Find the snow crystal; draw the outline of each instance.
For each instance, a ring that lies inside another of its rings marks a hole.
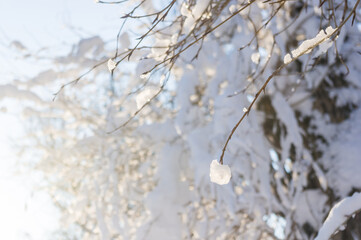
[[[107,63],[108,70],[111,72],[112,70],[116,68],[116,62],[114,61],[110,58]]]
[[[231,171],[228,165],[221,165],[217,160],[213,160],[211,163],[210,168],[210,178],[211,182],[218,183],[216,184],[222,185],[226,184],[230,181],[231,175]]]

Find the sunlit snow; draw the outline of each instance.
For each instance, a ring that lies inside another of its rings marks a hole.
[[[107,63],[108,70],[110,71],[110,72],[116,68],[116,62],[115,62],[111,59],[109,59]]]
[[[217,160],[213,160],[211,163],[210,168],[210,178],[211,182],[218,183],[216,184],[222,185],[226,184],[230,181],[231,175],[231,171],[228,165],[221,165]]]

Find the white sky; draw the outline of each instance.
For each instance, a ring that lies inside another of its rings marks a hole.
[[[113,5],[96,4],[90,0],[27,0],[7,1],[1,0],[0,5],[1,12],[0,17],[1,26],[0,24],[1,35],[5,34],[8,39],[15,40],[19,40],[27,46],[31,48],[57,45],[60,43],[72,43],[79,37],[79,33],[100,34],[106,34],[111,35],[116,32],[116,26],[121,25],[118,24],[121,11],[119,6]],[[81,29],[79,31],[71,29]]]
[[[25,79],[44,68],[36,63],[26,63],[11,47],[11,42],[15,40],[21,42],[30,52],[35,52],[44,47],[48,47],[51,53],[66,51],[74,43],[83,37],[89,37],[97,34],[108,39],[115,38],[120,25],[121,7],[116,5],[105,5],[97,4],[90,0],[24,0],[10,1],[0,0],[0,85],[8,83],[17,78]],[[37,174],[18,175],[14,173],[18,170],[15,163],[17,160],[16,151],[12,146],[16,139],[20,139],[23,132],[21,120],[12,106],[8,106],[9,112],[0,112],[0,239],[18,240],[29,239],[51,239],[50,232],[56,228],[59,215],[57,211],[52,205],[50,200],[46,193],[32,191],[39,178]],[[1,101],[2,96],[0,96],[0,108],[4,105]]]
[[[37,192],[33,193],[33,186],[39,178],[35,174],[19,175],[15,173],[18,172],[16,164],[16,155],[12,146],[17,143],[15,140],[21,136],[22,128],[21,123],[16,116],[10,114],[0,113],[0,120],[1,124],[0,131],[0,147],[1,145],[0,157],[0,239],[47,239],[48,233],[57,226],[58,214],[57,210],[51,205],[49,197],[45,193]],[[30,235],[31,238],[25,237]]]

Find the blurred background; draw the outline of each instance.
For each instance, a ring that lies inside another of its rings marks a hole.
[[[113,40],[120,26],[119,18],[121,12],[119,6],[98,4],[89,0],[36,0],[32,1],[24,0],[17,1],[0,1],[0,86],[19,80],[25,81],[35,76],[41,71],[49,68],[48,59],[62,53],[66,53],[81,39],[97,35],[104,39]],[[36,161],[36,157],[24,156],[19,160],[20,145],[25,133],[21,114],[22,108],[19,103],[7,97],[6,92],[0,90],[0,140],[0,239],[50,239],[52,232],[58,229],[59,212],[52,202],[47,192],[41,188],[43,177],[40,172],[28,171],[20,163]],[[37,61],[28,57],[32,55],[36,55],[42,58]]]

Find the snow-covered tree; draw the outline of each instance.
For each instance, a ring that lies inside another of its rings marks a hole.
[[[40,158],[33,167],[45,173],[49,193],[63,214],[61,238],[80,239],[314,239],[332,207],[340,200],[361,190],[361,152],[361,100],[360,63],[361,59],[360,0],[300,1],[282,1],[203,0],[167,1],[135,0],[115,2],[123,5],[127,12],[121,19],[123,24],[114,43],[106,43],[98,36],[81,40],[67,55],[54,57],[50,68],[29,81],[17,82],[17,86],[2,86],[0,90],[30,100],[24,112],[28,120],[31,152]],[[329,233],[336,239],[361,239],[358,209],[354,209],[342,231]],[[213,171],[212,180],[226,185],[219,185],[210,181],[210,164]],[[232,176],[228,183],[229,167]]]

